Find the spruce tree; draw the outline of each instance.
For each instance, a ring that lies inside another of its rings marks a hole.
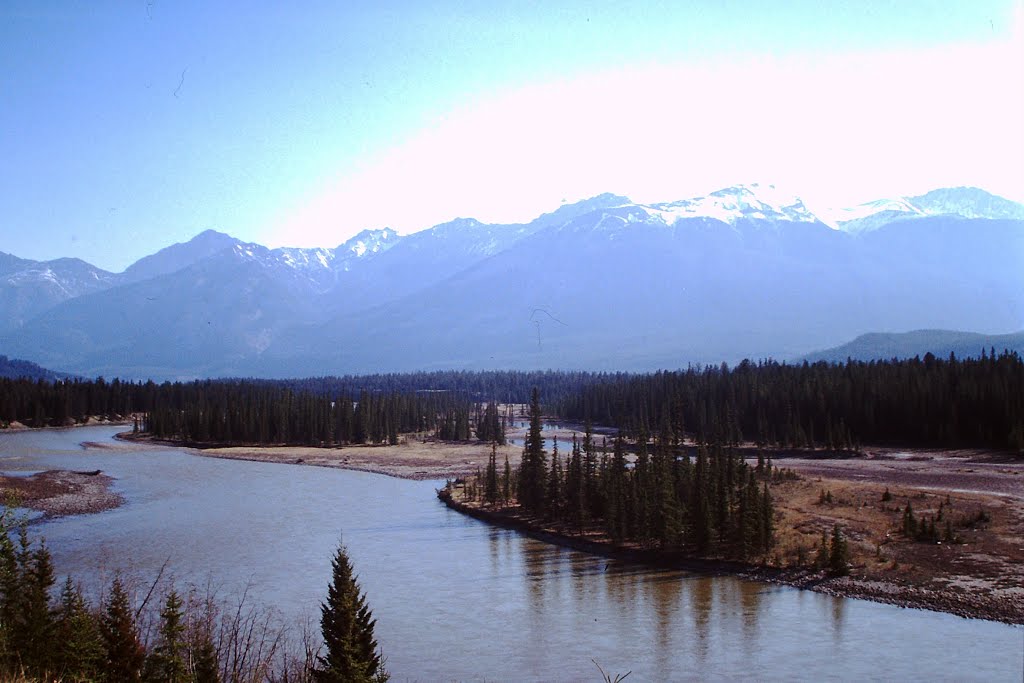
[[[830,558],[828,536],[826,531],[822,529],[822,533],[815,559],[815,568],[823,570],[829,568],[829,560]]]
[[[55,581],[51,557],[44,544],[31,553],[23,584],[25,591],[17,624],[16,640],[23,665],[27,670],[38,675],[49,673],[55,666],[53,655],[57,648],[55,640],[56,628],[55,614],[50,605],[49,592]]]
[[[582,533],[587,513],[586,500],[586,493],[582,458],[579,444],[574,433],[572,449],[566,469],[565,486],[566,507],[565,514],[567,519]]]
[[[499,487],[496,457],[496,443],[492,441],[492,447],[486,470],[486,474],[484,496],[485,500],[488,504],[493,506],[497,501],[499,496]]]
[[[345,546],[339,545],[332,563],[332,581],[329,586],[327,599],[321,606],[321,626],[325,644],[325,653],[317,657],[319,666],[313,672],[315,680],[327,683],[368,683],[372,681],[387,681],[388,675],[383,667],[374,636],[375,621],[360,589]]]
[[[538,390],[533,388],[530,407],[530,425],[524,446],[522,461],[519,472],[519,502],[527,512],[542,512],[546,498],[547,468],[542,431],[541,413]]]
[[[205,623],[193,635],[191,645],[191,672],[193,683],[219,683],[220,680],[216,650],[213,641],[210,623]]]
[[[501,494],[503,503],[507,505],[512,497],[512,473],[507,453],[506,452],[501,483]]]
[[[182,602],[176,591],[171,590],[160,613],[159,641],[146,662],[145,680],[163,683],[185,683],[187,676],[185,657],[186,653],[186,644],[184,639],[185,627],[182,621],[183,615]]]
[[[60,606],[57,622],[57,650],[55,654],[55,672],[62,680],[94,680],[98,678],[104,662],[104,651],[97,621],[90,612],[81,591],[75,587],[69,575],[61,591]]]
[[[830,573],[837,576],[846,576],[849,572],[848,558],[849,554],[847,543],[837,523],[833,529],[831,547],[828,560]]]
[[[128,596],[118,576],[112,582],[110,595],[101,622],[101,633],[104,645],[106,680],[110,683],[136,683],[141,680],[141,672],[144,662],[145,654],[138,637],[134,616],[131,609]]]
[[[561,519],[565,505],[563,494],[563,476],[562,469],[559,457],[557,438],[553,442],[552,460],[548,480],[545,509],[549,517],[553,519]]]

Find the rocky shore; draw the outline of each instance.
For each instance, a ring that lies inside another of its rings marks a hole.
[[[48,518],[94,513],[119,507],[124,501],[123,497],[110,490],[115,478],[98,471],[85,472],[62,470],[50,470],[27,476],[12,476],[0,474],[0,497],[12,496],[21,507],[40,512]]]

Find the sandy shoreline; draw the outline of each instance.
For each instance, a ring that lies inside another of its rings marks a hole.
[[[482,442],[442,442],[429,439],[419,439],[412,436],[404,437],[398,446],[383,446],[351,445],[335,447],[288,446],[264,446],[246,445],[229,447],[155,440],[145,436],[123,433],[116,438],[137,443],[187,448],[197,455],[216,458],[326,467],[355,470],[414,480],[441,480],[474,475],[485,468],[491,451],[490,445]],[[497,447],[497,461],[503,465],[506,455],[513,467],[518,464],[521,451],[519,447],[508,445]]]

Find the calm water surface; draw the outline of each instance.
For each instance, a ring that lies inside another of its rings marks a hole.
[[[720,577],[638,567],[551,546],[452,513],[435,499],[436,482],[415,482],[350,471],[203,458],[182,449],[108,449],[82,447],[81,442],[111,443],[117,427],[0,434],[0,471],[24,473],[47,469],[100,469],[117,478],[116,488],[128,502],[117,510],[38,523],[34,531],[45,536],[59,572],[100,583],[117,567],[152,577],[165,560],[178,583],[215,583],[224,594],[245,590],[295,619],[316,615],[329,579],[332,552],[342,534],[378,622],[376,631],[394,680],[599,681],[592,657],[609,672],[633,672],[628,681],[711,680],[1022,680],[1024,629]]]

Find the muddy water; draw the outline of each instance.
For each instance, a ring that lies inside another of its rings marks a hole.
[[[223,593],[245,590],[293,617],[315,616],[329,579],[331,552],[343,533],[378,623],[377,633],[395,680],[600,680],[592,658],[613,674],[633,671],[629,681],[706,680],[1021,680],[1024,630],[1003,625],[718,577],[651,569],[584,555],[490,527],[445,509],[434,497],[435,483],[407,481],[358,472],[203,458],[179,449],[82,448],[83,441],[111,444],[116,428],[98,428],[0,435],[0,470],[26,472],[52,468],[101,469],[118,479],[116,487],[128,501],[121,509],[36,524],[54,554],[57,571],[99,583],[116,567],[151,575],[165,560],[178,583],[215,583]]]

